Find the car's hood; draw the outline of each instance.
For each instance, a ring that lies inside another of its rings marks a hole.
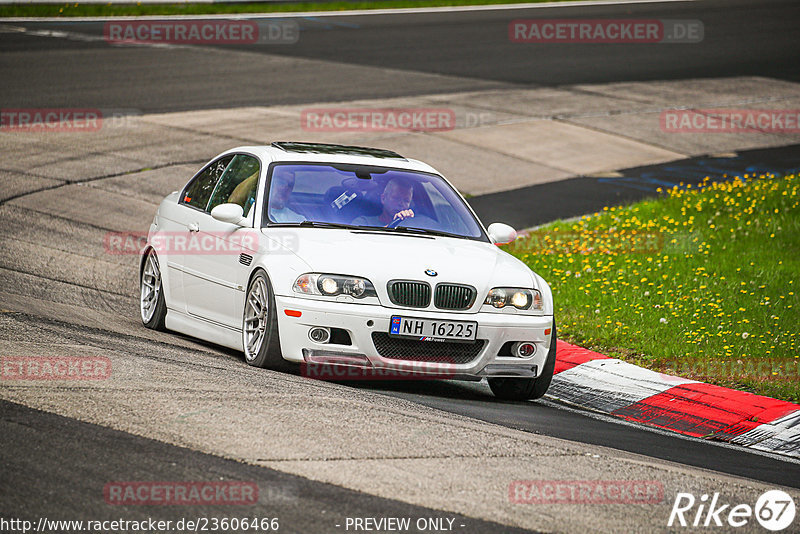
[[[490,243],[458,238],[410,236],[392,233],[368,231],[352,231],[339,229],[299,228],[264,228],[264,234],[270,236],[279,235],[283,243],[293,243],[295,253],[315,272],[361,276],[370,279],[375,285],[384,287],[388,281],[396,279],[425,280],[434,285],[439,282],[453,282],[472,285],[482,294],[495,286],[531,287],[534,279],[530,270],[520,261]],[[426,270],[436,271],[436,276],[428,276]]]

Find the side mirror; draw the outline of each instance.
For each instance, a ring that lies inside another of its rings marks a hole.
[[[517,238],[517,233],[513,227],[503,223],[492,223],[487,228],[489,236],[493,243],[498,245],[512,242]]]
[[[243,215],[243,209],[240,205],[231,203],[225,203],[219,205],[212,209],[211,216],[216,220],[227,223],[243,226],[246,220]]]

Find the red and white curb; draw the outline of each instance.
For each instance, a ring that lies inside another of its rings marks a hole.
[[[558,340],[555,374],[547,395],[559,400],[627,420],[700,438],[729,442],[764,451],[800,458],[800,405],[789,402],[655,372]]]

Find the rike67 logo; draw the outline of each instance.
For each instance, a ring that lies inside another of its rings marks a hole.
[[[771,531],[782,531],[793,524],[796,512],[795,503],[791,496],[782,490],[770,490],[761,495],[757,500],[754,507],[748,504],[740,504],[734,505],[723,502],[720,498],[720,494],[715,492],[709,500],[709,494],[702,494],[698,500],[692,493],[677,493],[667,525],[671,527],[742,527],[749,524],[753,517],[764,528]]]

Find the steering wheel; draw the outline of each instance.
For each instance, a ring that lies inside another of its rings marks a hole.
[[[395,228],[408,219],[412,218],[414,217],[408,217],[404,219],[400,218],[397,218],[393,220],[393,221],[386,226],[386,228]]]

